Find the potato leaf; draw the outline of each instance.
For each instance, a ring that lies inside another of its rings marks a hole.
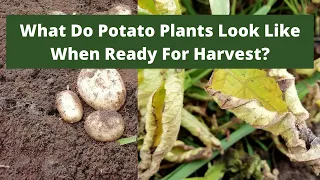
[[[214,165],[209,168],[208,169],[206,173],[205,174],[206,179],[211,180],[218,180],[222,179],[223,175],[224,176],[226,168],[224,163],[220,161],[219,161],[214,164]]]
[[[154,91],[162,84],[163,80],[164,76],[163,78],[162,71],[164,70],[158,69],[144,69],[138,71],[138,97],[139,101],[138,102],[138,106],[139,108],[144,107],[147,105],[149,98]]]
[[[179,0],[154,0],[157,12],[161,15],[181,15],[181,12]]]
[[[148,99],[146,110],[144,117],[146,134],[140,152],[141,160],[139,164],[139,179],[143,180],[147,180],[159,170],[160,164],[168,152],[170,152],[176,141],[180,127],[181,121],[181,113],[183,106],[183,96],[184,88],[183,90],[184,70],[172,69],[161,70],[154,74],[156,78],[160,78],[161,82],[158,84],[154,83],[152,89],[157,86],[158,86]],[[144,76],[144,80],[147,80],[147,76]]]
[[[203,124],[194,116],[189,112],[187,110],[183,109],[182,112],[182,119],[181,126],[188,130],[191,134],[199,138],[203,143],[207,147],[211,149],[219,149],[221,148],[221,144],[219,140],[209,131],[208,127],[207,127]]]
[[[209,148],[205,148],[201,147],[195,148],[193,146],[189,146],[184,143],[184,142],[177,140],[174,145],[174,146],[171,150],[171,151],[166,154],[165,159],[170,162],[178,163],[189,162],[194,160],[205,159],[209,158],[212,154],[212,150]]]
[[[157,147],[159,144],[161,139],[162,131],[163,133],[162,120],[162,112],[164,108],[164,104],[165,92],[164,83],[162,83],[162,84],[158,90],[155,93],[153,97],[152,105],[153,109],[153,113],[155,117],[156,121],[156,129],[153,146]]]
[[[187,178],[184,180],[221,180],[223,177],[226,171],[227,171],[225,163],[222,161],[220,160],[216,162],[210,167],[209,167],[204,176],[205,177],[195,177]]]
[[[206,87],[206,91],[211,95],[221,108],[228,110],[235,114],[238,118],[243,120],[255,127],[266,130],[276,135],[281,135],[285,141],[288,148],[288,153],[286,154],[292,161],[305,162],[313,169],[316,174],[320,174],[320,138],[315,136],[307,126],[306,121],[309,117],[309,113],[302,105],[299,99],[295,86],[295,81],[294,76],[289,73],[284,69],[272,69],[267,71],[248,69],[242,70],[225,70],[215,71]],[[282,94],[278,92],[280,88]]]
[[[209,0],[211,11],[212,15],[229,15],[230,13],[230,2],[226,0]]]
[[[155,5],[154,0],[139,0],[138,2],[138,6],[142,9],[152,14],[157,14],[157,11]]]
[[[282,112],[286,112],[287,108],[285,103],[282,99],[282,93],[276,81],[272,78],[267,76],[265,71],[256,69],[220,69],[214,71],[211,88],[218,90],[226,94],[232,95],[232,96],[244,99],[255,99],[259,101],[265,108],[271,111]]]

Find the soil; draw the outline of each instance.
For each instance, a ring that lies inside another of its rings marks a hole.
[[[275,163],[276,168],[280,171],[279,178],[279,180],[320,180],[320,177],[317,177],[307,165],[303,163],[300,163],[290,162],[289,158],[288,158],[284,155],[278,151],[277,151],[275,155],[276,165]],[[316,136],[320,136],[320,124],[314,124],[313,128],[312,126],[311,128],[313,132]]]
[[[11,0],[2,0],[0,4],[0,179],[26,179],[30,180],[39,179],[123,179],[133,180],[137,178],[137,167],[138,161],[137,144],[133,143],[121,146],[115,142],[104,143],[93,140],[85,133],[83,120],[74,124],[69,124],[61,120],[54,103],[56,93],[66,89],[68,84],[70,89],[76,92],[76,80],[79,70],[73,69],[45,69],[5,70],[5,16],[9,14],[46,14],[50,11],[62,11],[69,14],[76,12],[80,14],[90,14],[109,10],[113,5],[120,2],[130,6],[136,13],[136,1],[132,0]],[[124,118],[126,126],[122,138],[133,136],[137,134],[138,125],[136,92],[137,88],[137,70],[128,70],[118,69],[125,82],[127,94],[126,104],[118,111]],[[94,110],[83,102],[84,108],[84,118]]]

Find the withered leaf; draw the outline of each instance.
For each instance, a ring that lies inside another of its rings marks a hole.
[[[171,150],[175,143],[179,132],[181,121],[181,113],[183,106],[183,92],[184,70],[169,69],[159,71],[161,82],[149,98],[146,107],[146,111],[144,117],[146,134],[140,152],[141,160],[139,164],[139,179],[143,180],[147,180],[159,170],[160,164],[166,155]]]
[[[243,120],[257,128],[266,130],[276,135],[281,135],[286,142],[286,146],[288,147],[288,152],[287,156],[293,161],[305,162],[313,169],[316,174],[320,174],[320,139],[313,134],[308,128],[306,124],[309,114],[305,108],[302,105],[297,94],[294,82],[295,81],[294,76],[289,73],[284,69],[271,69],[265,75],[261,71],[263,70],[232,70],[231,74],[229,70],[225,70],[217,76],[214,72],[206,88],[206,90],[220,106],[222,108],[233,112],[238,118]],[[255,72],[260,74],[254,82],[256,90],[249,93],[255,92],[256,95],[250,95],[250,98],[242,93],[246,88],[251,87],[245,80],[252,79],[242,77],[247,71],[251,71],[250,76],[256,76]],[[280,98],[278,93],[275,92],[279,90],[274,91],[275,87],[270,78],[273,78],[278,85],[282,92],[281,98],[272,103],[273,98],[269,95],[264,95],[264,93],[268,93],[267,90],[274,92],[277,98]],[[240,86],[236,84],[232,87],[235,81],[240,79],[246,86]],[[232,90],[227,90],[226,88],[236,88],[243,87],[242,91],[238,89],[239,93]],[[287,111],[284,110],[281,100],[285,103]],[[266,76],[264,78],[260,77],[260,75]],[[257,92],[260,88],[262,92]],[[255,96],[259,94],[262,96]]]

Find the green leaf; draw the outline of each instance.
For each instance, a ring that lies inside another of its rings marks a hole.
[[[308,85],[312,85],[313,84],[318,80],[320,79],[320,72],[316,72],[311,78],[304,79],[304,80],[298,83],[297,82],[296,88],[298,92],[298,95],[301,101],[309,92]]]
[[[206,179],[209,180],[219,180],[223,177],[225,172],[225,168],[226,168],[224,163],[222,161],[218,161],[220,162],[217,162],[212,166],[209,168],[205,174]]]
[[[258,139],[254,139],[254,140],[264,151],[268,151],[268,147],[259,140]]]
[[[213,71],[211,70],[213,69],[206,69],[208,70],[203,70],[192,72],[194,73],[189,73],[185,80],[184,86],[184,90],[186,90],[191,87],[196,83],[201,82],[199,81]]]
[[[117,142],[121,145],[124,145],[129,144],[135,142],[136,142],[137,138],[137,136],[133,136],[131,137],[119,139]]]
[[[185,91],[185,96],[198,100],[205,101],[212,101],[212,97],[210,97],[206,91],[202,88],[197,87],[193,86],[189,88]]]
[[[271,8],[276,1],[277,0],[269,0],[267,4],[267,5],[262,6],[262,7],[255,12],[254,15],[267,15],[271,9]]]
[[[253,149],[249,142],[248,141],[246,137],[245,139],[246,145],[248,152],[249,155],[253,155],[254,153]]]

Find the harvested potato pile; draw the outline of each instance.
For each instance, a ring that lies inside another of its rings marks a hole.
[[[121,137],[124,131],[124,121],[122,116],[115,111],[119,110],[123,105],[126,98],[126,89],[123,81],[120,75],[116,69],[82,69],[78,75],[77,84],[78,91],[82,99],[90,106],[97,110],[92,113],[86,118],[84,127],[88,135],[95,140],[105,142],[117,140]],[[63,120],[70,123],[74,123],[80,121],[83,116],[83,110],[81,102],[78,96],[73,92],[69,90],[59,92],[56,96],[56,102],[57,108]]]

